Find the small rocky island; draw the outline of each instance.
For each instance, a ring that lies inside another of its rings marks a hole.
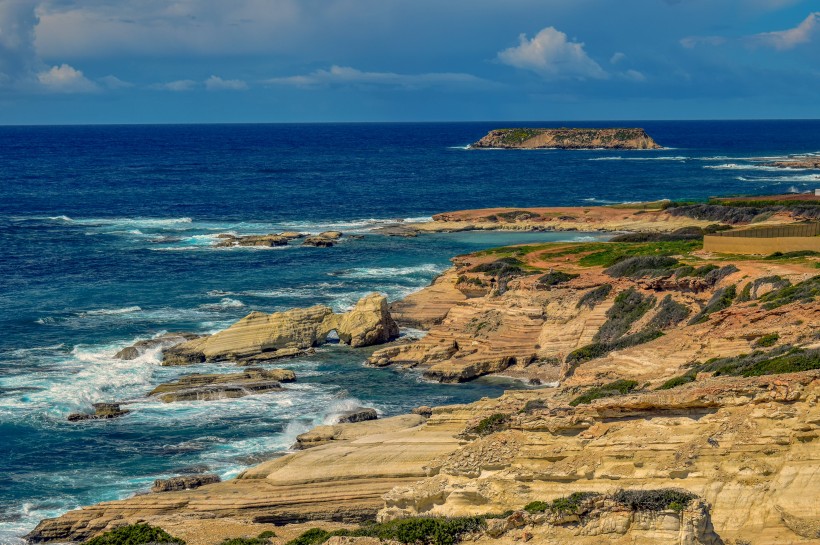
[[[556,128],[552,129],[544,128],[507,128],[493,130],[469,147],[473,149],[501,148],[506,149],[545,149],[549,148],[560,149],[630,149],[641,150],[662,148],[642,128]]]

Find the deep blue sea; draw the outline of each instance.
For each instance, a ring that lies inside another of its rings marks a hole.
[[[296,371],[299,380],[284,392],[221,401],[162,404],[143,397],[157,384],[189,372],[236,372],[228,363],[163,369],[154,353],[129,362],[111,358],[119,348],[168,331],[210,332],[223,328],[252,310],[273,311],[323,302],[341,311],[369,292],[380,291],[395,299],[421,288],[447,267],[451,256],[483,248],[527,241],[589,239],[593,234],[460,233],[395,239],[371,233],[374,228],[396,219],[425,218],[442,211],[497,206],[591,205],[668,198],[700,199],[715,195],[807,191],[820,186],[820,171],[772,170],[748,159],[820,152],[820,121],[642,122],[568,124],[579,126],[642,126],[667,149],[652,151],[468,151],[464,146],[499,126],[562,126],[551,122],[507,123],[0,127],[0,543],[11,543],[45,517],[90,503],[126,497],[147,488],[155,478],[207,470],[229,478],[249,466],[287,451],[296,435],[354,405],[374,406],[387,417],[418,406],[465,402],[524,386],[503,379],[485,379],[457,386],[427,383],[416,373],[362,367],[369,351],[330,344],[309,357],[279,363]],[[330,248],[218,249],[213,246],[218,233],[318,232],[330,229],[365,235]],[[88,410],[94,401],[130,401],[131,414],[111,421],[68,423],[67,413]]]

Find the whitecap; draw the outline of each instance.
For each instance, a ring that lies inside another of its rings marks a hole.
[[[806,169],[789,167],[785,168],[764,165],[754,164],[724,163],[726,164],[714,165],[707,165],[702,168],[717,170],[753,170],[777,172],[782,171],[797,171],[808,170]]]
[[[618,160],[627,161],[652,161],[656,160],[661,161],[674,161],[681,162],[690,159],[690,157],[682,156],[671,156],[649,157],[631,157],[616,156],[612,157],[599,157],[587,159],[590,161],[614,161]]]
[[[128,314],[142,311],[143,309],[137,305],[128,307],[113,309],[97,309],[80,312],[76,314],[81,317],[92,316],[98,316],[115,315]]]
[[[368,267],[353,268],[345,271],[341,271],[333,274],[352,278],[379,278],[403,276],[423,274],[428,275],[438,274],[447,268],[434,264],[421,264],[423,265],[404,267]]]
[[[808,174],[806,175],[800,175],[772,177],[760,176],[762,177],[751,177],[737,176],[736,179],[741,181],[752,182],[778,182],[782,183],[791,182],[820,182],[820,174]]]

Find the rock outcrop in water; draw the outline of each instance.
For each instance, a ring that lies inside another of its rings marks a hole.
[[[303,309],[296,309],[270,314],[253,312],[227,329],[210,336],[200,338],[172,347],[164,352],[163,365],[183,365],[208,361],[239,361],[273,359],[282,351],[289,356],[325,343],[331,331],[336,331],[341,342],[354,347],[362,347],[383,343],[397,337],[399,333],[398,327],[390,315],[386,298],[380,294],[374,293],[361,299],[352,310],[338,315],[328,307],[319,305]]]
[[[540,128],[511,128],[493,130],[469,147],[476,149],[487,148],[522,149],[533,149],[544,148],[567,149],[657,149],[662,148],[642,128],[558,128],[554,129]]]
[[[94,403],[93,405],[94,413],[89,414],[85,413],[72,413],[68,415],[67,420],[72,422],[90,420],[101,420],[115,418],[123,416],[129,413],[131,411],[121,409],[119,403]]]
[[[159,385],[148,396],[155,396],[164,402],[189,401],[204,401],[228,398],[238,398],[248,395],[278,391],[282,391],[281,382],[295,382],[296,377],[293,371],[280,369],[265,370],[258,368],[247,368],[243,373],[218,374],[194,374],[181,377],[176,381]]]
[[[166,348],[201,337],[200,335],[185,333],[167,333],[152,339],[142,340],[128,347],[124,348],[115,354],[114,358],[125,360],[132,360],[137,358],[149,351],[159,348]]]
[[[212,484],[221,482],[221,478],[215,474],[200,474],[196,475],[190,475],[174,477],[166,479],[156,479],[150,491],[156,493],[185,490],[191,490],[208,484]]]

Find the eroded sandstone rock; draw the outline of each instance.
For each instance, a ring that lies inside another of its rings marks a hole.
[[[399,335],[398,327],[390,315],[386,299],[383,295],[375,293],[362,298],[348,313],[336,314],[328,307],[320,305],[270,314],[253,312],[230,327],[213,335],[196,339],[173,347],[164,352],[163,365],[183,365],[208,361],[232,360],[242,362],[248,361],[255,362],[296,355],[303,351],[325,343],[330,332],[336,330],[341,342],[357,348],[386,342]]]
[[[124,348],[115,354],[114,359],[132,360],[137,358],[146,352],[158,348],[167,348],[199,337],[199,335],[188,333],[167,333],[151,339],[141,340],[128,347]]]

